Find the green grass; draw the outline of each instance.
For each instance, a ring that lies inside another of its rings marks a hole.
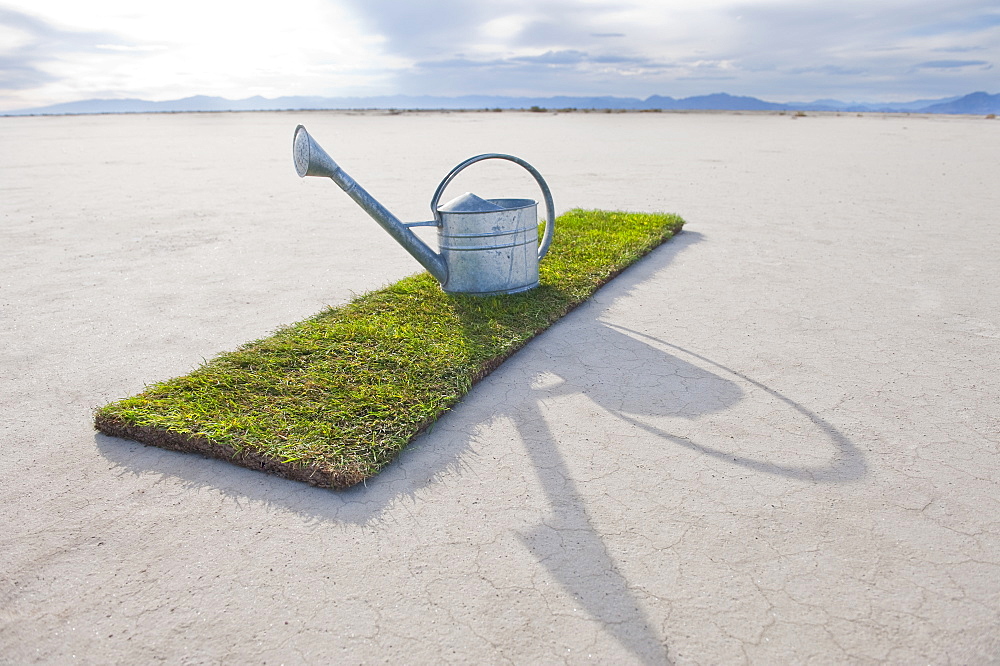
[[[527,342],[594,293],[603,284],[681,229],[683,221],[675,215],[573,210],[557,219],[555,241],[540,267],[541,286],[529,292],[505,296],[477,297],[444,293],[426,272],[367,294],[219,356],[189,374],[150,386],[139,395],[109,404],[96,412],[95,426],[104,433],[171,449],[197,452],[322,487],[347,488],[381,471],[407,444],[462,398],[472,386]]]

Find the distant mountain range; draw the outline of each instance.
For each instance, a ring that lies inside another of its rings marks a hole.
[[[722,93],[678,99],[656,95],[644,99],[606,96],[594,97],[532,97],[470,96],[448,97],[418,96],[342,97],[282,97],[271,99],[258,96],[237,100],[208,96],[196,96],[171,101],[155,102],[138,99],[96,99],[0,113],[1,116],[94,114],[306,110],[378,109],[421,110],[460,110],[501,109],[558,110],[567,109],[645,111],[814,111],[959,114],[983,114],[1000,113],[1000,94],[977,92],[965,96],[897,103],[866,103],[823,100],[807,103],[772,103],[755,98]]]

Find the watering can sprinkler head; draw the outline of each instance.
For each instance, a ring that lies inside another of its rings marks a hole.
[[[300,177],[313,176],[329,177],[438,280],[446,292],[486,295],[518,293],[538,286],[538,263],[546,254],[554,234],[554,210],[549,189],[537,170],[520,158],[502,154],[486,154],[467,159],[453,169],[438,186],[431,203],[434,221],[404,224],[358,184],[316,143],[300,124],[295,131],[293,142],[293,156],[296,172]],[[497,199],[485,200],[468,193],[438,207],[438,202],[446,187],[461,170],[479,161],[495,158],[512,161],[529,171],[543,191],[547,212],[544,236],[539,244],[536,201],[527,199]],[[409,229],[414,226],[437,226],[440,252],[435,252]]]
[[[301,177],[310,176],[331,177],[341,168],[336,163],[326,152],[309,134],[304,126],[298,125],[295,131],[293,142],[293,157],[297,174]]]

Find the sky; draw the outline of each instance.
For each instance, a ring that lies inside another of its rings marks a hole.
[[[288,0],[278,3],[217,0],[0,0],[0,110],[13,110],[87,99],[133,98],[160,101],[205,94],[226,97],[427,95],[594,96],[647,97],[653,95],[682,97],[723,92],[781,102],[827,100],[884,102],[942,98],[978,91],[1000,93],[1000,1],[991,0]]]

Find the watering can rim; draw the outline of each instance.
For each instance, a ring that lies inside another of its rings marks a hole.
[[[536,200],[525,198],[503,197],[486,199],[468,192],[437,207],[438,212],[451,215],[472,214],[482,214],[518,210],[529,208],[538,204]],[[480,210],[453,210],[448,207],[454,205],[462,200],[466,200],[470,196],[479,201],[494,205],[488,208],[484,207]]]

